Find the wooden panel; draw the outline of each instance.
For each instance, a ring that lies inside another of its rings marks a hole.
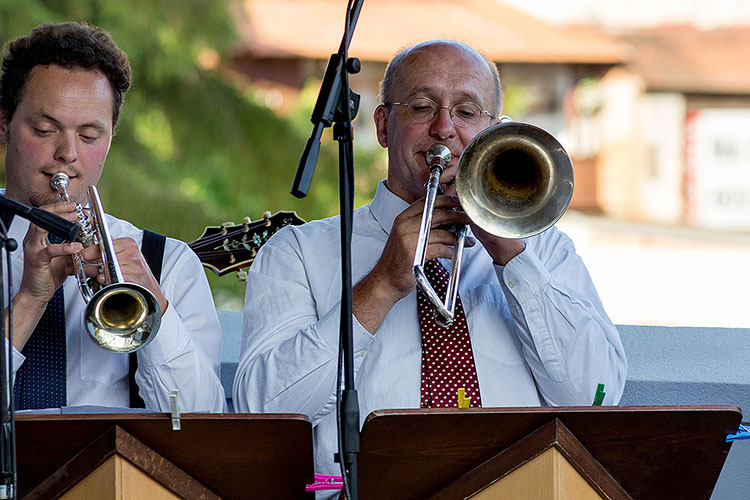
[[[556,457],[552,448],[548,450],[507,475],[470,498],[474,500],[499,500],[511,498],[529,500],[557,500],[558,483],[557,485]]]
[[[117,493],[117,473],[118,467],[116,463],[116,458],[112,456],[92,472],[92,473],[85,477],[64,495],[61,498],[61,500],[89,500],[93,499],[102,500],[121,500],[122,497]]]
[[[500,500],[513,499],[536,500],[602,500],[602,496],[593,488],[589,484],[556,448],[549,449],[472,497],[471,500]]]
[[[120,457],[115,457],[119,466],[120,487],[118,488],[121,493],[122,500],[180,500],[183,498],[176,495],[168,489],[138,468],[130,462]]]
[[[434,494],[427,500],[453,500],[457,498],[474,498],[474,495],[489,489],[496,491],[494,486],[502,478],[514,473],[550,450],[555,450],[565,459],[565,463],[571,467],[576,477],[589,486],[591,490],[597,492],[595,498],[606,498],[610,500],[633,500],[614,479],[591,455],[571,433],[559,419],[555,419],[515,443]],[[534,485],[541,488],[536,494],[541,498],[549,498],[550,491],[558,491],[560,479],[555,475],[548,475],[546,481],[550,484],[548,489],[542,484]],[[514,488],[524,488],[523,482],[514,483]],[[508,494],[506,498],[516,498],[515,495]],[[552,495],[556,498],[557,492]]]
[[[591,458],[590,462],[598,464],[633,498],[640,500],[661,500],[665,498],[679,498],[683,500],[704,500],[710,497],[731,445],[725,441],[727,434],[736,432],[743,414],[736,406],[708,406],[509,408],[382,410],[370,415],[363,428],[359,461],[359,500],[394,498],[401,500],[421,500],[434,494],[551,421],[559,419],[580,442]]]
[[[62,496],[60,500],[182,500],[182,498],[176,495],[125,459],[119,456],[115,455],[111,457]]]
[[[279,414],[182,414],[182,431],[172,431],[170,414],[145,413],[141,414],[51,415],[19,415],[16,419],[16,434],[18,454],[18,484],[19,498],[23,498],[109,429],[117,425],[218,495],[227,499],[272,499],[311,500],[315,494],[305,492],[305,483],[313,483],[312,426],[305,415]],[[158,470],[158,463],[152,463],[153,468]]]
[[[597,492],[579,473],[573,465],[555,448],[549,450],[555,454],[557,462],[557,469],[558,477],[557,481],[558,487],[558,498],[562,500],[600,500],[604,497]]]
[[[23,500],[52,500],[56,499],[85,479],[112,457],[124,459],[141,470],[146,475],[179,497],[188,500],[198,499],[203,500],[221,500],[216,494],[156,452],[139,441],[118,426],[114,426],[108,429],[79,453],[60,467],[50,476],[31,491],[23,496]],[[117,467],[116,472],[115,489],[121,489],[121,467]]]
[[[558,449],[553,447],[544,452],[470,498],[474,500],[502,500],[513,499],[536,500],[602,500],[602,496],[586,481]]]
[[[164,457],[149,448],[129,434],[116,426],[116,445],[117,453],[121,455],[127,465],[123,465],[123,472],[138,467],[142,476],[150,478],[153,483],[162,483],[164,491],[175,493],[174,498],[209,500],[222,500],[218,496]],[[148,500],[149,496],[143,496],[144,500]],[[154,492],[162,491],[155,487]]]

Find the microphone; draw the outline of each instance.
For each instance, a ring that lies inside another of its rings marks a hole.
[[[28,220],[32,223],[67,241],[75,241],[81,228],[75,223],[67,220],[53,213],[37,208],[32,207],[16,201],[4,195],[0,195],[0,208],[4,211],[9,211],[15,215],[18,215]]]

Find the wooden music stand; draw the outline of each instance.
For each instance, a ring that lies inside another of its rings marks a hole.
[[[18,499],[134,498],[176,498],[233,499],[314,499],[313,495],[305,492],[305,484],[313,482],[312,426],[306,416],[293,414],[182,414],[180,431],[172,431],[171,415],[159,413],[109,414],[18,415],[16,419],[16,435],[18,462]]]
[[[359,500],[394,498],[402,500],[438,500],[458,498],[576,498],[658,500],[677,498],[684,500],[709,498],[731,446],[725,439],[728,434],[736,433],[741,421],[741,411],[735,406],[652,406],[648,407],[587,407],[384,410],[373,412],[364,423],[359,460]],[[554,490],[554,495],[543,493]]]

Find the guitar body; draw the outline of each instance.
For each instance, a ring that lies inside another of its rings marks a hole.
[[[238,271],[251,265],[259,248],[274,234],[283,227],[289,225],[300,225],[306,223],[295,212],[287,211],[280,211],[272,215],[267,211],[261,220],[251,221],[248,217],[243,224],[225,223],[219,226],[208,226],[199,238],[187,244],[199,258],[204,266],[219,276],[223,276],[233,271]]]

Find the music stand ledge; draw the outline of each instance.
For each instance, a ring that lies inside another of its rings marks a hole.
[[[390,410],[376,411],[369,415],[363,427],[359,465],[359,499],[364,500],[395,498],[402,500],[439,500],[459,498],[576,498],[658,500],[677,498],[684,500],[709,498],[731,447],[725,436],[738,430],[742,415],[737,406],[714,406],[574,407]]]
[[[313,495],[305,492],[305,484],[313,482],[312,427],[306,416],[294,414],[181,414],[181,431],[172,431],[170,414],[144,413],[140,414],[108,414],[18,415],[16,421],[18,464],[18,499],[126,498],[131,499],[172,498],[195,499],[314,499]]]

